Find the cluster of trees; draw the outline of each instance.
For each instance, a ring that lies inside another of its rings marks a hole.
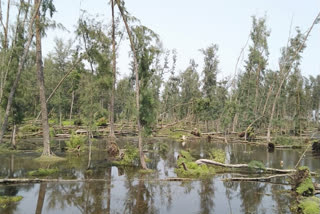
[[[204,63],[203,71],[199,70],[196,62],[192,58],[185,71],[175,72],[176,52],[167,50],[162,45],[159,35],[143,25],[127,11],[123,0],[110,0],[112,15],[112,22],[90,17],[85,11],[78,22],[74,40],[55,39],[55,49],[43,58],[41,52],[41,39],[49,28],[62,27],[51,19],[55,8],[52,0],[21,0],[17,2],[15,18],[11,13],[12,2],[8,0],[5,16],[0,7],[0,19],[2,28],[0,32],[1,45],[0,56],[0,115],[1,129],[0,142],[7,129],[15,124],[21,124],[23,120],[38,118],[39,112],[42,112],[42,123],[46,148],[49,147],[49,133],[48,118],[60,124],[65,120],[80,120],[92,130],[99,119],[104,118],[110,123],[110,136],[114,137],[114,122],[136,121],[139,132],[140,148],[142,141],[142,134],[151,134],[159,122],[164,123],[186,120],[205,124],[207,131],[220,131],[227,132],[243,130],[252,124],[270,137],[270,133],[274,131],[301,133],[308,124],[313,111],[319,116],[320,102],[320,75],[307,77],[302,76],[300,66],[302,53],[306,46],[306,41],[312,29],[319,19],[319,14],[306,35],[297,28],[295,34],[281,50],[281,56],[279,60],[279,69],[273,70],[268,65],[269,56],[268,41],[271,32],[266,25],[266,17],[253,17],[250,35],[249,52],[243,68],[236,68],[237,75],[220,80],[217,78],[219,71],[219,49],[217,43],[200,50],[203,55]],[[132,62],[131,69],[123,79],[117,79],[116,63],[117,51],[122,39],[127,37],[130,42]],[[51,154],[50,150],[46,149],[43,154]],[[115,15],[116,6],[120,15]]]

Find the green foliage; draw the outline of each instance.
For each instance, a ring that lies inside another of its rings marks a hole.
[[[283,145],[293,145],[291,146],[295,145],[298,146],[300,143],[301,142],[296,140],[292,137],[280,136],[276,136],[273,141],[274,144]]]
[[[96,123],[97,126],[107,126],[108,121],[107,120],[105,117],[102,117],[99,119],[98,120]]]
[[[21,196],[0,196],[0,206],[1,208],[5,208],[11,204],[16,203],[22,200],[24,198]]]
[[[55,137],[56,133],[55,134],[55,129],[51,127],[49,129],[49,134],[51,138],[54,137]]]
[[[23,126],[18,129],[23,133],[38,132],[40,128],[39,127],[32,124],[27,124]]]
[[[314,186],[312,182],[311,176],[310,176],[307,178],[297,187],[296,192],[300,195],[305,196],[309,196],[313,195],[315,190],[314,187]]]
[[[168,152],[169,148],[168,144],[164,143],[160,143],[159,146],[159,153],[164,154],[166,154]]]
[[[212,149],[209,153],[210,159],[221,163],[225,163],[225,151],[220,149]]]
[[[81,118],[78,118],[74,120],[73,124],[77,126],[79,126],[83,125],[83,122]]]
[[[74,149],[78,147],[78,146],[83,147],[86,141],[87,141],[87,137],[82,136],[78,135],[72,134],[69,140],[67,142],[66,140],[66,145],[68,149]]]
[[[51,175],[56,173],[60,171],[59,170],[58,168],[50,169],[39,168],[38,170],[30,171],[28,173],[29,176],[37,176],[41,177]]]
[[[301,213],[306,214],[316,214],[320,213],[320,199],[314,196],[312,197],[305,198],[299,202],[298,208]]]
[[[248,167],[253,170],[258,170],[256,169],[261,170],[263,170],[261,171],[265,170],[265,166],[262,162],[254,160],[252,161],[249,163],[248,162]]]
[[[299,183],[296,189],[296,193],[297,191],[298,195],[305,196],[311,196],[313,195],[315,190],[312,180],[309,168],[305,166],[300,166],[297,173],[298,177],[300,174],[304,176],[302,181],[297,181],[302,183]],[[306,175],[308,176],[305,176]]]
[[[175,173],[176,173],[178,177],[200,178],[203,178],[215,174],[215,171],[213,167],[208,167],[207,165],[203,164],[204,165],[199,165],[194,162],[193,163],[194,159],[189,152],[182,150],[181,149],[179,158],[177,161],[177,168],[175,169]],[[184,169],[183,164],[186,166],[187,170]]]
[[[113,162],[117,165],[126,166],[138,166],[140,165],[140,161],[139,150],[135,147],[131,145],[127,144],[125,147],[124,155],[122,159],[119,161],[117,161]]]
[[[74,120],[64,120],[63,122],[62,120],[62,125],[65,126],[70,126],[74,125]]]

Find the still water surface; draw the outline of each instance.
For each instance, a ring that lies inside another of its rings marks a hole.
[[[106,159],[108,154],[104,151],[106,140],[98,140],[95,144],[99,149],[92,152],[92,158],[89,171],[87,171],[88,163],[88,154],[84,153],[79,156],[75,154],[67,154],[62,152],[65,145],[63,141],[54,141],[55,153],[66,157],[67,161],[49,165],[44,165],[32,160],[41,154],[27,151],[15,154],[0,154],[0,177],[14,178],[27,177],[27,171],[48,167],[52,168],[57,167],[61,171],[52,178],[75,179],[105,179],[105,181],[87,182],[66,182],[18,185],[0,185],[0,195],[19,195],[24,197],[19,203],[0,209],[0,213],[10,214],[15,213],[57,214],[88,213],[96,214],[105,213],[134,213],[138,214],[147,213],[205,213],[267,213],[291,213],[290,206],[293,202],[293,198],[290,194],[290,186],[276,183],[287,183],[283,180],[277,180],[273,183],[245,182],[223,182],[222,179],[233,176],[243,176],[238,173],[230,173],[218,174],[207,179],[184,182],[179,181],[171,182],[162,180],[168,177],[176,177],[174,171],[177,155],[181,149],[190,150],[193,156],[197,158],[207,158],[207,152],[213,148],[223,149],[226,153],[227,163],[247,163],[253,160],[261,161],[268,167],[280,168],[280,160],[284,163],[283,168],[293,168],[303,151],[299,150],[279,149],[269,154],[265,146],[238,144],[240,143],[210,143],[205,141],[189,142],[183,147],[181,143],[166,139],[153,139],[146,141],[147,155],[150,160],[148,167],[157,171],[151,174],[140,174],[136,168],[120,168],[110,165]],[[320,159],[310,153],[306,154],[301,164],[309,167],[314,171],[320,170]],[[137,143],[131,138],[124,138],[119,140],[121,147],[127,143]],[[161,144],[167,144],[169,149],[164,153],[159,152]],[[41,143],[34,139],[32,144],[25,141],[25,145],[36,145]],[[318,183],[320,183],[320,179],[316,178]]]

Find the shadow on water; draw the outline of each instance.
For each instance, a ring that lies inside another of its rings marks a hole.
[[[106,140],[99,140],[93,144],[97,149],[93,150],[90,165],[90,170],[87,170],[88,164],[88,153],[72,154],[64,153],[64,141],[56,141],[53,146],[57,154],[66,157],[67,161],[51,164],[42,164],[33,160],[41,154],[29,151],[11,154],[0,154],[0,178],[11,178],[28,177],[28,172],[40,168],[58,168],[59,172],[50,177],[56,178],[73,179],[104,179],[103,181],[89,182],[64,182],[18,185],[0,185],[0,195],[13,196],[24,196],[23,200],[0,209],[0,213],[50,213],[54,214],[73,213],[138,213],[201,213],[205,214],[212,213],[290,213],[290,205],[293,201],[289,192],[290,186],[276,184],[253,182],[221,182],[222,178],[230,177],[231,173],[218,174],[211,178],[187,182],[171,182],[160,180],[169,177],[175,177],[174,169],[177,155],[181,149],[188,150],[196,158],[208,158],[207,152],[214,148],[223,149],[226,153],[226,163],[247,163],[253,160],[261,161],[268,167],[282,168],[279,162],[283,161],[283,168],[293,168],[302,153],[300,150],[276,150],[272,153],[267,153],[267,148],[263,146],[229,143],[189,142],[183,146],[179,143],[168,139],[153,139],[146,142],[147,155],[150,160],[148,167],[155,170],[155,173],[147,174],[140,174],[137,168],[111,166],[106,159],[108,154],[104,151]],[[301,164],[309,166],[314,171],[320,168],[319,159],[313,156],[311,152],[306,154]],[[127,142],[136,143],[133,138],[118,140],[122,148]]]

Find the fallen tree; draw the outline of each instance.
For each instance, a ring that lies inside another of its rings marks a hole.
[[[203,164],[207,164],[212,165],[223,167],[225,168],[240,169],[248,169],[252,168],[261,169],[257,167],[253,167],[247,164],[226,164],[222,163],[207,159],[200,159],[195,162],[199,165]],[[296,171],[295,169],[281,169],[271,168],[265,167],[267,168],[263,168],[263,171],[271,173],[285,174],[297,172]],[[317,173],[312,173],[315,174]]]
[[[35,178],[32,179],[28,178],[9,178],[7,179],[0,179],[0,185],[3,184],[3,185],[10,184],[18,184],[37,183],[59,183],[57,182],[66,183],[87,182],[105,182],[109,180],[107,179],[51,179],[43,178],[45,179]],[[137,180],[149,181],[147,180],[154,181],[162,181],[166,182],[175,181],[192,181],[196,179],[189,178],[169,177],[168,178],[158,179],[139,179]]]

